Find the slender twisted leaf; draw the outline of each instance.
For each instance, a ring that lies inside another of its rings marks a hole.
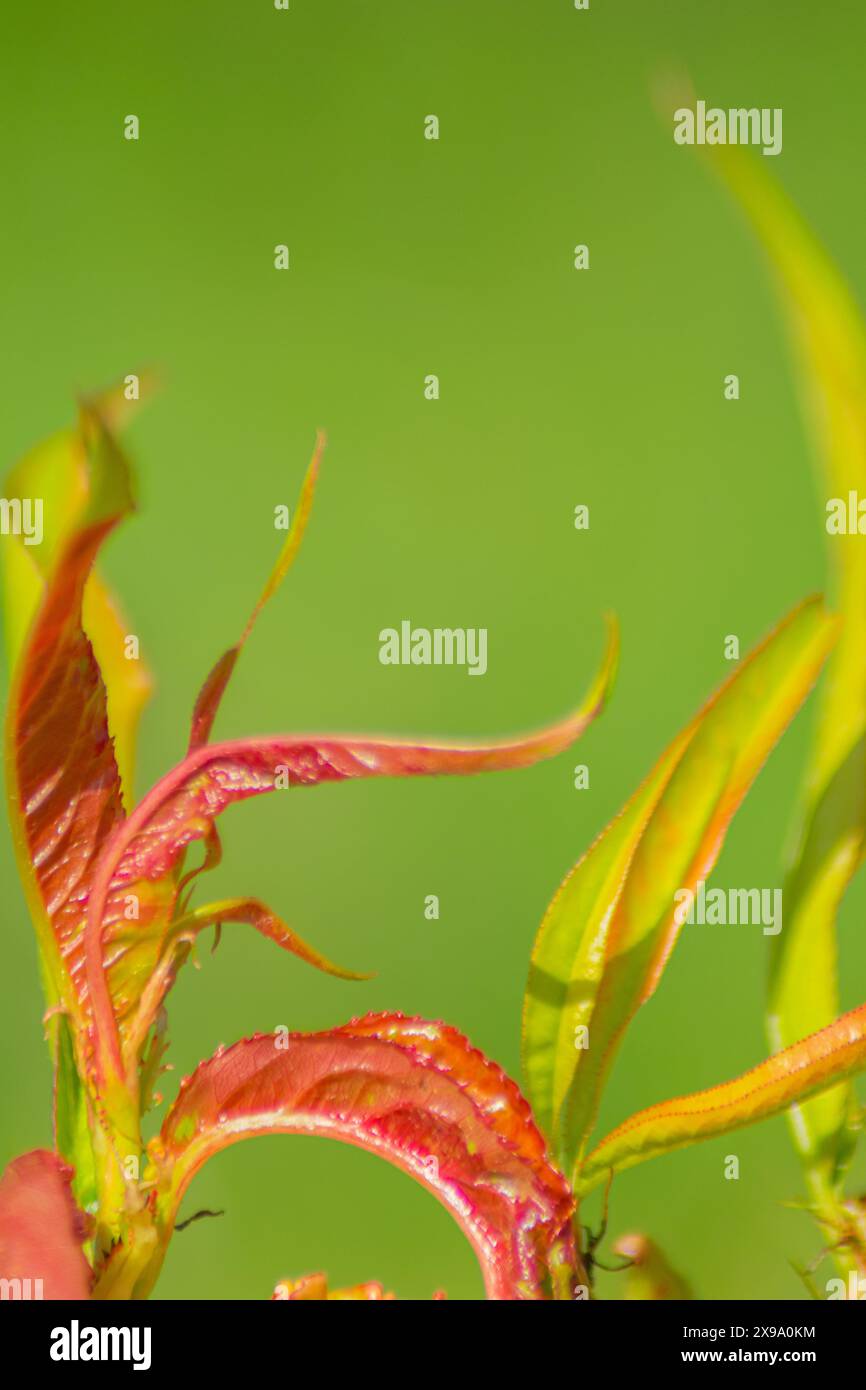
[[[838,1018],[833,1024],[776,1054],[734,1080],[712,1088],[657,1104],[631,1117],[611,1133],[588,1155],[581,1170],[577,1191],[585,1194],[608,1176],[663,1153],[746,1126],[779,1113],[866,1068],[866,1004]]]

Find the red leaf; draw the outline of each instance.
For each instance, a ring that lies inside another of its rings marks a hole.
[[[263,903],[252,897],[223,900],[198,907],[174,921],[165,933],[161,956],[143,989],[139,1005],[125,1032],[125,1044],[129,1049],[139,1052],[185,957],[199,933],[213,926],[220,932],[223,925],[229,923],[242,923],[250,926],[277,945],[313,967],[344,980],[360,981],[372,978],[371,974],[351,971],[337,965],[306,942]]]
[[[421,1181],[451,1212],[472,1243],[481,1264],[489,1299],[523,1300],[573,1297],[577,1262],[571,1221],[574,1205],[568,1185],[548,1160],[545,1143],[517,1086],[453,1028],[419,1019],[375,1014],[322,1034],[259,1035],[218,1053],[187,1079],[150,1152],[157,1175],[156,1213],[166,1233],[170,1233],[181,1198],[195,1173],[211,1155],[242,1139],[274,1132],[316,1134],[339,1139],[378,1154]]]
[[[617,651],[616,632],[612,627],[606,658],[583,705],[563,722],[517,741],[475,746],[424,745],[357,738],[282,736],[252,738],[198,747],[157,783],[115,832],[100,859],[89,904],[86,940],[88,986],[99,1010],[102,1051],[97,1064],[122,1076],[123,1066],[103,962],[130,948],[130,939],[145,940],[154,915],[164,907],[160,897],[154,904],[154,884],[164,882],[190,844],[202,839],[211,847],[215,845],[214,821],[231,804],[279,788],[298,788],[355,778],[473,773],[531,765],[568,747],[601,710],[613,679]],[[139,905],[135,926],[131,928],[123,907],[131,895]]]
[[[105,687],[82,623],[82,603],[85,585],[101,543],[132,506],[128,473],[116,447],[94,411],[82,409],[81,464],[84,497],[79,514],[68,527],[46,583],[44,596],[20,659],[10,699],[8,729],[11,767],[10,792],[13,831],[20,868],[51,981],[67,1008],[82,1012],[85,987],[83,927],[97,857],[110,833],[123,819],[121,784],[109,730]],[[73,981],[69,991],[65,971]]]
[[[73,1201],[70,1188],[72,1172],[56,1155],[44,1150],[34,1150],[19,1157],[9,1164],[0,1180],[0,1280],[17,1282],[12,1293],[3,1296],[42,1298],[50,1300],[89,1298],[91,1271],[83,1252],[84,1219]]]

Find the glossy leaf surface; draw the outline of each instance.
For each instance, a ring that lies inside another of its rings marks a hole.
[[[545,1144],[516,1085],[453,1029],[441,1024],[395,1015],[372,1015],[326,1033],[257,1036],[215,1055],[186,1080],[151,1152],[157,1184],[157,1217],[170,1231],[181,1198],[196,1171],[211,1155],[242,1139],[276,1132],[324,1135],[376,1152],[417,1179],[449,1209],[472,1243],[483,1270],[488,1297],[496,1299],[532,1299],[570,1296],[576,1276],[571,1217],[574,1205],[566,1181],[548,1162]]]
[[[84,499],[77,508],[75,525],[55,536],[44,592],[20,654],[9,704],[7,739],[12,829],[20,868],[53,994],[78,1019],[88,1016],[84,962],[84,923],[98,854],[110,833],[123,819],[122,788],[108,723],[106,690],[82,621],[83,594],[96,556],[107,535],[132,507],[129,475],[123,459],[99,416],[87,410],[82,413],[80,467],[84,477]]]
[[[466,774],[527,766],[566,749],[602,709],[613,678],[617,652],[616,633],[612,630],[605,660],[583,705],[563,722],[520,740],[487,745],[457,746],[395,742],[355,738],[284,736],[243,739],[198,747],[154,787],[115,832],[102,854],[88,909],[87,942],[87,976],[92,997],[97,1001],[109,1067],[120,1070],[120,1040],[111,1023],[114,1007],[125,1014],[126,999],[138,998],[153,967],[154,925],[163,910],[163,889],[186,850],[199,839],[213,850],[215,819],[233,803],[279,789],[291,798],[294,790],[330,782],[370,777]],[[126,916],[129,901],[136,903],[137,918],[131,925]],[[104,960],[109,962],[109,980],[105,977]]]

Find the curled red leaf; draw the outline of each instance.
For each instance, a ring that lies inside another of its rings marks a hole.
[[[128,818],[116,828],[100,859],[89,902],[86,935],[87,981],[102,1028],[96,1067],[122,1076],[121,1042],[114,1020],[112,992],[105,974],[106,966],[135,950],[135,942],[148,942],[155,917],[165,910],[164,887],[187,848],[201,839],[211,852],[216,842],[215,820],[229,806],[263,793],[371,777],[469,774],[528,766],[568,748],[602,709],[613,679],[617,652],[617,632],[612,626],[605,660],[583,704],[563,721],[522,739],[485,745],[456,746],[328,736],[275,736],[244,739],[198,747],[153,787]],[[128,902],[136,904],[136,918],[132,927],[128,919]]]
[[[579,1274],[572,1227],[573,1201],[567,1182],[548,1160],[545,1143],[517,1086],[453,1028],[421,1019],[387,1014],[369,1016],[323,1034],[257,1035],[215,1055],[186,1080],[151,1152],[156,1174],[155,1210],[162,1229],[170,1234],[181,1198],[195,1173],[211,1155],[242,1139],[275,1132],[313,1134],[336,1138],[381,1155],[417,1179],[440,1199],[462,1227],[479,1257],[489,1299],[572,1298]]]

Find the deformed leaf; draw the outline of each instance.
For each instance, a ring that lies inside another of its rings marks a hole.
[[[256,1036],[205,1061],[184,1084],[156,1142],[149,1147],[156,1187],[155,1214],[163,1232],[170,1234],[180,1201],[195,1173],[209,1157],[241,1139],[278,1132],[326,1135],[377,1153],[416,1178],[445,1204],[469,1238],[481,1263],[488,1297],[495,1299],[571,1298],[578,1274],[571,1219],[574,1206],[567,1183],[551,1165],[528,1106],[513,1082],[451,1027],[421,1019],[375,1014],[325,1033]]]
[[[776,1054],[734,1080],[703,1091],[656,1104],[632,1116],[608,1135],[587,1157],[581,1169],[577,1190],[583,1195],[609,1176],[648,1159],[700,1140],[710,1138],[773,1116],[866,1068],[866,1004],[838,1018],[833,1024]]]

